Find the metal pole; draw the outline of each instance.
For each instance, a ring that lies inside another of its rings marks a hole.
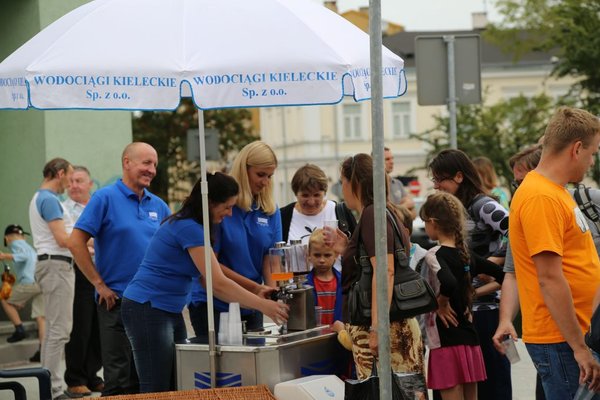
[[[379,354],[378,361],[378,368],[380,385],[379,400],[387,400],[392,397],[391,364],[389,329],[390,324],[389,319],[388,287],[387,268],[387,236],[385,175],[384,164],[383,103],[382,60],[381,0],[370,0],[369,15],[370,37],[371,102],[372,150],[374,161],[373,183],[374,187],[375,226],[376,264],[375,272],[377,289],[376,300],[378,313],[377,318],[377,330]]]
[[[206,276],[207,308],[209,351],[209,364],[211,388],[216,388],[216,347],[214,325],[214,314],[212,277],[211,262],[212,249],[210,239],[210,223],[209,214],[208,187],[206,179],[207,174],[205,136],[203,111],[198,108],[198,118],[199,138],[201,173],[201,193],[203,213],[203,222],[205,250],[205,257],[204,257]]]
[[[450,130],[450,144],[451,148],[456,149],[458,148],[457,143],[457,111],[456,107],[457,103],[456,95],[455,72],[455,37],[451,35],[443,36],[443,38],[447,45],[448,73],[448,103]]]
[[[285,108],[280,106],[281,114],[281,128],[282,132],[283,152],[283,165],[284,179],[282,187],[282,195],[284,200],[284,204],[287,204],[289,202],[288,189],[288,185],[289,179],[288,175],[289,171],[288,161],[287,142],[287,133],[285,119]]]

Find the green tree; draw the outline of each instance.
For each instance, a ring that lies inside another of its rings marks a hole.
[[[509,158],[525,147],[534,143],[543,135],[546,124],[555,107],[553,100],[544,94],[532,97],[521,96],[502,101],[488,106],[482,104],[470,105],[459,105],[457,112],[457,140],[458,148],[464,151],[472,158],[479,156],[486,156],[492,161],[501,182],[506,186],[512,179],[512,172],[508,164]],[[435,117],[435,128],[413,136],[430,144],[431,149],[426,158],[426,165],[441,150],[449,147],[449,116],[438,116]]]
[[[155,148],[159,155],[159,164],[156,176],[152,185],[152,191],[170,203],[181,201],[181,196],[187,195],[189,185],[182,183],[195,181],[199,175],[200,169],[198,163],[189,161],[185,158],[187,130],[198,128],[198,118],[197,111],[190,99],[183,99],[176,111],[150,111],[134,114],[133,121],[133,140],[147,142]],[[204,110],[205,128],[215,128],[219,133],[219,150],[224,163],[228,161],[232,153],[257,138],[252,132],[251,113],[245,109]]]
[[[600,0],[498,0],[495,5],[503,18],[501,22],[492,26],[484,32],[486,40],[496,43],[508,51],[512,52],[517,58],[528,52],[537,51],[551,52],[554,56],[553,74],[558,77],[571,76],[580,79],[572,89],[573,94],[577,96],[582,107],[596,114],[600,113],[600,44]]]
[[[570,76],[579,79],[571,89],[571,95],[577,99],[577,105],[597,115],[600,114],[600,45],[600,37],[597,33],[600,29],[600,1],[596,0],[497,0],[496,5],[503,18],[502,22],[492,26],[483,33],[487,39],[514,53],[516,58],[528,52],[535,51],[551,52],[555,61],[552,73],[557,77]],[[600,182],[600,163],[597,162],[591,170],[591,176],[595,182]]]

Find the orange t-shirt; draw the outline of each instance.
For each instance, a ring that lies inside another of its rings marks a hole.
[[[594,295],[600,284],[600,263],[587,222],[571,196],[565,188],[549,180],[535,171],[531,171],[520,186],[512,201],[510,211],[509,236],[511,248],[515,263],[515,268],[523,321],[523,342],[543,344],[564,342],[564,339],[544,302],[539,285],[536,268],[531,257],[547,250],[562,256],[563,273],[570,287],[577,318],[583,332],[587,331],[590,323]]]

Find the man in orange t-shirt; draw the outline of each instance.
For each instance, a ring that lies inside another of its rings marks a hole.
[[[600,284],[600,264],[586,220],[565,187],[568,183],[581,181],[594,160],[600,144],[600,120],[584,110],[561,107],[551,119],[545,131],[542,156],[538,167],[526,176],[516,193],[511,204],[509,236],[514,261],[523,320],[523,339],[541,378],[547,400],[563,400],[573,397],[581,381],[590,382],[591,389],[600,390],[600,365],[594,358],[584,342],[583,333],[588,329],[596,292]]]

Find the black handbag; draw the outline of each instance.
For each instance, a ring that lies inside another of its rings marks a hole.
[[[428,283],[415,271],[410,268],[408,259],[402,243],[409,240],[404,238],[392,214],[386,208],[387,218],[391,223],[394,230],[394,282],[392,300],[390,307],[390,321],[396,321],[409,318],[435,310],[438,306],[435,294]],[[373,277],[373,269],[369,258],[364,248],[360,235],[358,241],[358,248],[359,256],[357,262],[362,270],[359,279],[351,285],[348,295],[348,307],[351,325],[371,326],[371,302],[372,294],[371,285]]]
[[[374,361],[370,378],[361,381],[355,380],[346,380],[345,385],[344,400],[379,400],[379,375],[378,377],[376,362]],[[393,372],[391,372],[392,390],[392,400],[411,400],[404,392],[400,386]]]

